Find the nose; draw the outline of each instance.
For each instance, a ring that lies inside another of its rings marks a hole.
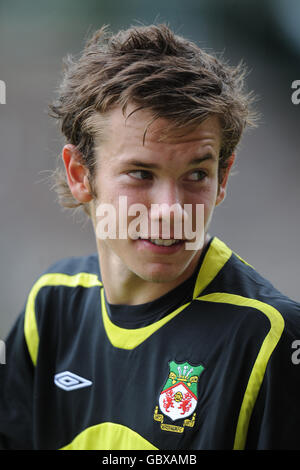
[[[154,231],[154,235],[164,238],[182,238],[182,226],[184,218],[184,213],[182,196],[180,190],[174,181],[169,180],[162,183],[153,190],[153,194],[151,199],[150,216],[151,227]]]
[[[153,204],[166,204],[170,206],[174,204],[181,204],[181,197],[180,190],[176,181],[170,178],[170,179],[163,181],[159,184],[154,187],[151,199]]]

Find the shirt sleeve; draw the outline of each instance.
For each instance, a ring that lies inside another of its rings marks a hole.
[[[300,424],[300,407],[299,402],[300,388],[300,310],[292,316],[292,321],[286,322],[284,331],[281,338],[270,359],[266,369],[264,379],[260,390],[257,399],[249,425],[246,448],[250,449],[269,450],[300,450],[300,438],[299,434]],[[295,348],[298,344],[298,353]]]
[[[0,449],[8,450],[33,449],[33,384],[34,368],[27,347],[24,335],[24,311],[19,317],[8,336],[5,342],[5,363],[0,365]]]

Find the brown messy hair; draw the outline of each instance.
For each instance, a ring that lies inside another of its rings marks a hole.
[[[129,103],[134,103],[137,109],[148,109],[154,119],[161,118],[167,119],[170,124],[169,132],[194,128],[210,116],[218,116],[222,129],[222,139],[219,160],[219,173],[220,177],[239,141],[245,127],[254,124],[255,116],[250,109],[253,99],[252,95],[244,91],[245,68],[242,63],[234,67],[201,49],[194,43],[173,33],[166,24],[132,27],[113,35],[106,26],[95,32],[86,45],[79,59],[75,60],[69,56],[65,62],[66,66],[57,101],[50,106],[51,116],[58,120],[68,143],[75,145],[80,153],[83,162],[89,171],[91,187],[95,170],[95,138],[99,139],[99,124],[95,130],[95,116],[104,117],[114,106],[121,106],[124,114]],[[65,207],[77,207],[83,204],[74,199],[67,184],[64,170],[58,168],[55,172],[55,186],[61,205]]]

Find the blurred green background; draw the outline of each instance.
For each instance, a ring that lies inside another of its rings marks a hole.
[[[104,0],[51,0],[1,0],[0,5],[0,79],[6,83],[6,104],[0,104],[0,199],[1,203],[0,286],[1,309],[0,318],[0,338],[4,338],[21,310],[31,287],[38,276],[53,262],[63,257],[85,254],[95,251],[95,242],[91,225],[62,211],[56,201],[56,197],[44,181],[48,171],[53,169],[64,142],[56,126],[47,115],[47,105],[53,99],[62,74],[62,60],[68,53],[79,54],[86,38],[103,24],[109,24],[114,32],[132,25],[166,22],[178,33],[195,41],[207,50],[222,52],[233,65],[243,58],[249,69],[248,88],[253,89],[259,98],[257,106],[262,115],[260,126],[246,135],[240,145],[234,174],[231,179],[226,201],[216,210],[210,233],[220,237],[282,291],[296,300],[300,300],[299,206],[300,198],[299,176],[300,172],[299,137],[300,107],[291,103],[291,82],[300,78],[300,0],[165,0]]]

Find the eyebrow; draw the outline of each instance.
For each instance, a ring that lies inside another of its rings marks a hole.
[[[150,169],[160,169],[161,167],[160,165],[153,163],[147,163],[136,159],[132,159],[126,162],[127,166],[128,165],[136,166],[141,168]],[[188,166],[194,166],[203,162],[203,161],[210,160],[215,160],[215,157],[211,154],[207,154],[202,157],[196,157],[191,160],[188,164]]]

